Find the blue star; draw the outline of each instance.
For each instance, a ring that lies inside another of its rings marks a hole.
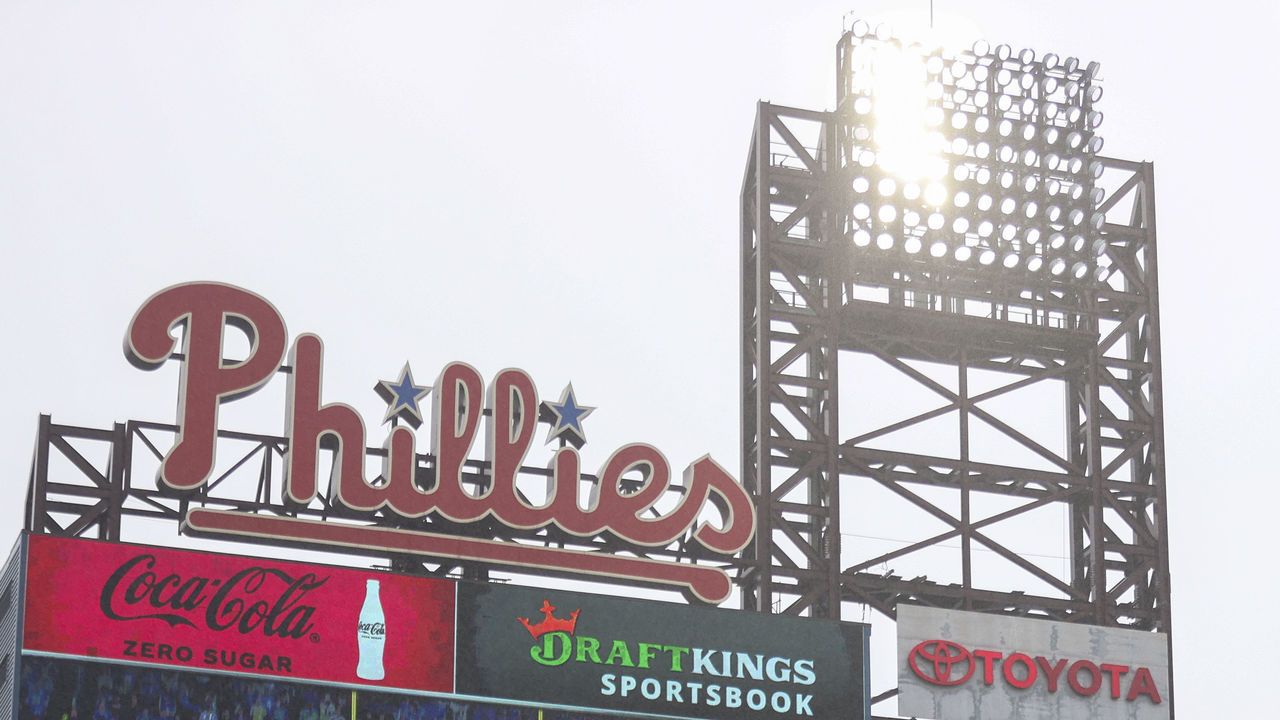
[[[383,423],[399,417],[416,429],[422,424],[423,418],[419,401],[429,393],[431,388],[427,386],[417,386],[414,381],[407,361],[397,381],[380,381],[374,388],[380,397],[389,404]]]
[[[547,437],[548,443],[558,437],[580,448],[586,441],[581,421],[597,408],[578,405],[571,383],[564,390],[558,403],[546,402],[542,403],[543,411],[540,415],[540,419],[550,423],[552,428]]]

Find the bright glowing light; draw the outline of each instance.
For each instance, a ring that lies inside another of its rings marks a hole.
[[[946,187],[939,182],[929,183],[925,190],[925,198],[928,203],[934,206],[940,206],[945,203],[948,195]]]
[[[840,139],[840,155],[853,183],[848,219],[857,247],[934,258],[932,264],[966,273],[964,263],[977,272],[1031,272],[1068,282],[1108,277],[1099,240],[1106,221],[1098,210],[1104,191],[1097,181],[1104,171],[1096,128],[1104,118],[1089,101],[1097,99],[1096,66],[1024,49],[978,41],[968,50],[947,51],[961,45],[927,32],[892,33],[885,27],[859,23],[841,50],[840,106],[848,123]]]
[[[872,62],[872,88],[874,100],[874,134],[880,167],[904,180],[918,181],[938,177],[939,168],[945,173],[945,162],[940,164],[938,153],[939,136],[930,130],[928,107],[929,85],[927,79],[925,59],[916,50],[904,50],[893,44],[885,44],[876,49]]]
[[[945,7],[930,9],[904,3],[878,13],[875,21],[890,24],[900,37],[919,38],[928,45],[958,48],[969,47],[974,38],[988,36],[987,29],[981,26],[962,9],[952,10]]]

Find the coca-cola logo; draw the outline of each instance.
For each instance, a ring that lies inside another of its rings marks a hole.
[[[298,639],[308,635],[313,627],[311,619],[317,608],[303,603],[306,594],[328,581],[309,572],[295,577],[280,569],[252,566],[239,571],[227,578],[212,578],[195,575],[185,577],[175,572],[165,574],[155,573],[156,557],[150,554],[140,554],[118,566],[104,585],[99,599],[103,615],[113,620],[124,621],[152,619],[173,625],[195,626],[199,620],[209,629],[217,631],[233,629],[242,634],[259,632],[266,636]]]
[[[381,637],[385,636],[385,624],[382,622],[371,622],[373,623],[359,622],[359,632],[362,636],[369,637]]]

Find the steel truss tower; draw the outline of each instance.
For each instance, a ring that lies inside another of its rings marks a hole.
[[[958,119],[949,128],[985,115],[990,119],[966,126],[968,141],[948,139],[949,167],[965,167],[945,179],[950,193],[967,186],[966,201],[1003,175],[1000,163],[972,150],[980,142],[1001,143],[997,120],[1013,118],[1013,183],[1004,184],[1016,217],[1045,231],[982,234],[983,209],[948,194],[946,222],[924,222],[928,201],[900,201],[895,211],[857,209],[859,204],[919,195],[864,158],[873,141],[851,64],[868,39],[849,33],[838,44],[838,110],[819,112],[761,103],[757,110],[741,200],[742,453],[744,481],[757,498],[759,530],[742,579],[743,605],[759,611],[838,618],[862,604],[893,618],[898,602],[1164,631],[1170,629],[1153,166],[1099,156],[1087,116],[1101,91],[1087,92],[1097,68],[982,47],[928,66],[942,88],[930,105]],[[1018,551],[1018,535],[1031,523],[1043,530],[1046,517],[1062,534],[1060,557],[1049,559]],[[887,379],[933,400],[919,407],[867,407],[855,398],[874,393]],[[897,525],[891,538],[867,538],[861,521],[903,506],[923,520]],[[1056,120],[1043,108],[1053,92],[1073,83],[1081,111]],[[1083,130],[1083,167],[1054,154],[1055,143],[1077,128]],[[1078,273],[1066,262],[1050,270],[1057,251],[1069,252],[1077,229],[1085,247]],[[1006,413],[1028,395],[1052,401],[1010,420]],[[1005,69],[1012,69],[1013,103],[996,100]],[[1075,206],[1097,218],[1076,223]],[[1045,441],[1044,426],[1057,429],[1056,442]],[[1054,203],[1062,206],[1044,218],[1035,214]],[[986,90],[990,108],[973,99]]]

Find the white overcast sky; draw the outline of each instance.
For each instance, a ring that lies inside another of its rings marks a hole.
[[[8,501],[0,506],[0,539],[17,535],[39,412],[63,423],[103,427],[128,418],[171,421],[175,390],[172,374],[137,372],[120,351],[125,324],[148,294],[176,282],[213,278],[250,288],[276,303],[292,333],[315,331],[326,340],[325,399],[353,403],[374,426],[383,407],[370,388],[410,361],[419,380],[430,380],[447,361],[466,360],[488,377],[506,365],[528,369],[545,397],[572,381],[582,403],[600,407],[589,421],[588,468],[624,442],[651,441],[680,467],[705,452],[738,470],[738,198],[756,100],[824,110],[834,105],[834,47],[847,12],[911,32],[927,25],[928,2],[156,2],[6,1],[0,4],[0,293],[5,341],[0,453]],[[1274,420],[1275,292],[1276,105],[1269,54],[1280,19],[1276,3],[938,1],[938,29],[967,42],[979,38],[1102,62],[1105,155],[1156,162],[1177,702],[1184,718],[1250,716],[1271,705],[1276,581]],[[279,420],[247,417],[237,429],[279,433]]]

